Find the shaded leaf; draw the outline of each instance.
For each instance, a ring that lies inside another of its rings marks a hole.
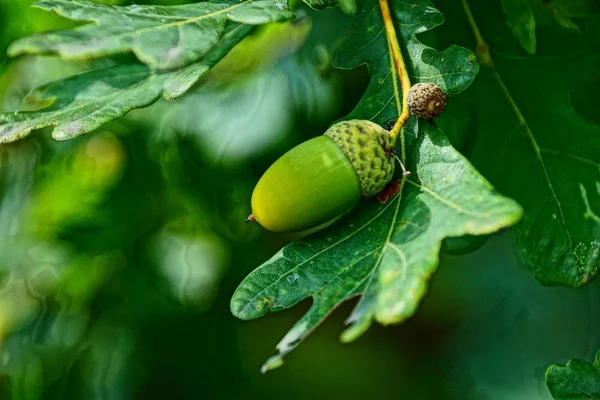
[[[570,30],[575,33],[581,33],[581,30],[577,24],[571,19],[567,17],[562,13],[559,10],[553,9],[551,11],[554,18],[557,23],[563,27]]]
[[[284,20],[292,17],[291,13],[283,3],[271,0],[249,0],[239,3],[220,3],[204,2],[175,6],[152,6],[142,5],[120,6],[107,5],[87,0],[42,0],[35,5],[73,20],[94,22],[70,30],[47,33],[23,38],[13,43],[9,48],[10,55],[55,53],[68,61],[81,61],[129,52],[133,52],[139,60],[157,70],[163,71],[181,68],[205,57],[219,42],[226,32],[227,21],[255,25]]]
[[[553,365],[548,368],[546,375],[546,382],[553,397],[557,400],[575,400],[596,399],[600,399],[600,352],[598,352],[594,363],[590,364],[582,360],[574,359],[570,360],[566,365]]]
[[[543,2],[548,7],[559,12],[567,18],[583,18],[588,17],[592,13],[596,13],[600,12],[600,3],[595,0],[551,0]]]
[[[352,325],[342,335],[342,341],[350,341],[359,336],[375,321],[385,324],[401,322],[413,314],[426,291],[428,280],[437,267],[440,248],[444,238],[488,234],[515,223],[521,215],[521,208],[515,202],[499,195],[449,143],[441,131],[433,124],[413,117],[405,127],[407,142],[407,165],[413,174],[411,178],[400,180],[400,194],[383,205],[373,199],[364,201],[359,208],[319,233],[292,242],[248,276],[234,293],[231,303],[232,313],[242,319],[258,318],[268,312],[288,308],[309,297],[313,300],[312,307],[285,336],[277,347],[279,354],[269,359],[263,367],[263,371],[281,366],[284,356],[294,349],[336,306],[355,296],[363,296],[347,322]],[[339,67],[350,68],[367,63],[373,78],[361,101],[348,118],[370,119],[381,124],[398,115],[399,94],[396,88],[385,35],[378,5],[375,1],[367,1],[359,12],[352,32],[339,48],[333,59]],[[416,81],[435,82],[451,96],[468,87],[478,69],[473,54],[455,45],[441,53],[424,45],[415,38],[416,34],[441,24],[443,17],[427,0],[415,3],[395,2],[393,8],[411,76]]]
[[[462,255],[470,253],[477,250],[483,246],[487,241],[489,239],[489,235],[483,235],[475,236],[468,235],[460,237],[454,237],[445,239],[443,243],[442,249],[445,253],[453,255]]]
[[[507,23],[513,34],[517,39],[523,48],[530,54],[535,54],[536,50],[536,36],[535,32],[536,24],[533,8],[528,0],[501,0],[501,4],[507,19]]]
[[[468,100],[475,115],[473,129],[477,139],[470,158],[474,165],[503,193],[516,199],[524,208],[524,218],[514,229],[521,258],[537,279],[544,284],[578,286],[590,281],[600,270],[600,162],[597,149],[600,145],[600,126],[578,114],[572,99],[572,91],[577,88],[585,88],[579,100],[586,103],[594,102],[596,95],[588,88],[597,86],[600,78],[596,71],[588,75],[585,67],[598,65],[589,61],[597,59],[597,46],[581,52],[562,54],[552,57],[505,57],[498,53],[494,59],[497,70],[483,69],[470,89]],[[563,30],[560,36],[556,36],[555,47],[568,49],[567,43],[572,43],[573,36]],[[490,17],[481,16],[480,25],[498,23]],[[490,45],[493,49],[497,44],[491,41]]]

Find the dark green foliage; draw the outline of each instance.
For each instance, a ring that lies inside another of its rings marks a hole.
[[[468,95],[459,97],[456,106],[447,110],[456,118],[468,122],[467,135],[472,143],[469,158],[478,169],[502,193],[512,197],[524,208],[523,219],[514,229],[518,249],[524,263],[541,282],[551,285],[581,286],[595,277],[600,267],[600,167],[597,150],[600,145],[600,125],[581,111],[582,97],[593,103],[596,95],[594,89],[600,78],[597,71],[598,21],[600,14],[590,14],[581,24],[586,27],[585,32],[576,34],[560,27],[545,32],[544,41],[536,56],[521,56],[519,45],[495,40],[510,34],[507,25],[497,23],[497,14],[502,8],[473,2],[484,37],[488,38],[496,70],[483,66]],[[464,43],[474,42],[467,25],[463,25]],[[448,12],[465,22],[464,12],[448,8]]]

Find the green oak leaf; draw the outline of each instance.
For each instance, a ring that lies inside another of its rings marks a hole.
[[[351,325],[342,335],[342,340],[348,342],[358,337],[375,321],[384,324],[399,323],[412,315],[426,291],[428,281],[438,266],[440,249],[445,238],[489,234],[513,224],[520,218],[521,208],[517,203],[496,193],[493,188],[448,141],[440,129],[433,123],[412,117],[404,128],[407,152],[407,166],[413,174],[410,178],[402,178],[399,184],[400,194],[382,204],[373,199],[365,200],[358,208],[329,227],[317,233],[292,242],[245,278],[231,298],[232,313],[243,320],[257,318],[269,312],[286,309],[309,297],[313,300],[312,307],[285,336],[277,346],[278,354],[270,358],[263,367],[263,371],[281,366],[284,356],[290,352],[341,303],[356,296],[363,296],[347,321]],[[363,3],[352,32],[334,55],[337,65],[348,68],[367,63],[373,78],[361,101],[348,118],[366,118],[382,123],[398,115],[399,94],[395,89],[386,37],[377,3],[372,0]],[[415,35],[443,23],[442,15],[426,1],[408,3],[396,1],[392,5],[410,73],[414,81],[428,81],[438,83],[451,95],[465,89],[474,78],[478,68],[470,51],[454,46],[441,53],[420,43]]]
[[[26,54],[43,54],[54,53],[69,61],[82,61],[130,52],[134,53],[138,59],[155,70],[164,71],[178,69],[203,59],[218,44],[227,31],[226,26],[228,22],[255,25],[281,21],[292,18],[292,14],[282,2],[271,0],[247,0],[239,3],[205,2],[174,6],[154,6],[142,5],[120,6],[108,5],[87,0],[41,0],[34,6],[52,11],[71,20],[93,22],[70,30],[51,32],[19,39],[10,46],[8,51],[11,56]]]
[[[506,16],[508,25],[514,35],[524,49],[530,54],[535,54],[536,50],[536,35],[535,33],[536,23],[534,15],[534,11],[529,1],[530,0],[501,0],[501,5]]]
[[[165,73],[155,73],[145,64],[122,64],[93,70],[44,85],[34,89],[26,97],[26,102],[40,106],[44,110],[31,112],[0,113],[0,143],[13,142],[27,135],[33,130],[54,125],[53,137],[58,140],[70,139],[92,131],[106,123],[119,118],[134,109],[148,106],[162,96],[170,100],[178,97],[190,88],[248,34],[252,27],[244,25],[234,29],[222,39],[221,45],[217,47],[203,60],[178,70]]]
[[[593,364],[587,363],[581,360],[573,359],[569,361],[566,365],[553,365],[549,367],[546,373],[546,383],[554,399],[559,400],[577,400],[600,399],[600,351],[599,351]]]
[[[163,73],[159,73],[141,63],[121,64],[99,68],[36,88],[26,96],[25,101],[36,108],[36,112],[0,113],[0,143],[12,142],[29,134],[32,130],[54,125],[53,138],[60,140],[70,139],[91,131],[108,122],[121,117],[131,110],[149,105],[162,97],[173,101],[188,91],[198,82],[229,82],[242,73],[248,72],[283,55],[297,50],[307,37],[311,27],[311,19],[305,18],[292,22],[269,25],[255,32],[250,25],[240,25],[225,35],[217,46],[202,60],[180,69]],[[262,45],[269,49],[268,54],[259,50]]]
[[[597,87],[600,80],[598,69],[597,44],[583,46],[584,50],[573,53],[571,47],[582,47],[581,39],[562,29],[555,31],[553,46],[565,52],[559,54],[522,57],[505,56],[503,48],[493,54],[496,70],[484,67],[470,89],[470,96],[459,99],[473,112],[472,136],[476,138],[469,161],[503,193],[517,200],[524,208],[524,218],[513,230],[522,260],[540,282],[549,285],[579,286],[593,279],[600,269],[600,158],[597,150],[600,145],[600,124],[579,113],[579,105],[595,104],[596,94],[590,88]],[[487,16],[480,12],[474,14],[479,25],[497,29],[494,13],[486,8]],[[589,40],[596,42],[598,35],[589,34]],[[498,48],[499,43],[489,42],[491,49]]]
[[[443,23],[444,17],[439,11],[431,6],[431,1],[422,0],[412,2],[394,1],[391,5],[396,16],[397,33],[401,38],[401,43],[411,82],[428,82],[437,84],[449,97],[465,89],[473,80],[479,69],[476,59],[472,52],[459,46],[452,46],[441,52],[425,45],[416,38],[417,34],[435,28]],[[390,66],[386,35],[377,3],[369,0],[356,16],[356,20],[349,38],[341,43],[333,58],[334,65],[339,68],[351,69],[364,64],[368,65],[372,78],[367,90],[358,105],[348,118],[368,119],[380,124],[384,124],[399,115],[399,107],[395,98],[394,82],[395,76]]]

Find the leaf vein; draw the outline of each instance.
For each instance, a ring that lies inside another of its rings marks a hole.
[[[269,289],[275,285],[285,277],[294,272],[308,262],[334,247],[335,247],[344,242],[369,225],[374,221],[378,219],[380,215],[384,213],[387,209],[394,202],[390,202],[390,203],[380,210],[373,218],[368,221],[363,225],[339,241],[332,245],[327,247],[311,256],[295,266],[283,274],[277,279],[268,285],[266,286],[251,299],[247,301],[247,304],[241,309],[244,311],[259,297]],[[270,264],[267,262],[259,267],[255,272],[258,272]]]
[[[485,214],[475,213],[465,209],[454,203],[444,198],[434,191],[427,187],[419,184],[407,178],[407,182],[419,188],[420,188],[426,192],[437,200],[446,205],[463,214],[478,218],[484,219],[489,217]]]

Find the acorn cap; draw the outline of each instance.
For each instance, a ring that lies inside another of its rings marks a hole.
[[[411,87],[407,97],[407,101],[408,107],[411,113],[429,119],[439,116],[445,107],[447,98],[443,91],[436,85],[429,83],[417,83]]]
[[[380,126],[368,120],[350,120],[335,123],[324,134],[331,138],[342,150],[352,165],[359,178],[362,197],[370,197],[380,192],[391,179],[394,171],[393,146],[389,132]]]

